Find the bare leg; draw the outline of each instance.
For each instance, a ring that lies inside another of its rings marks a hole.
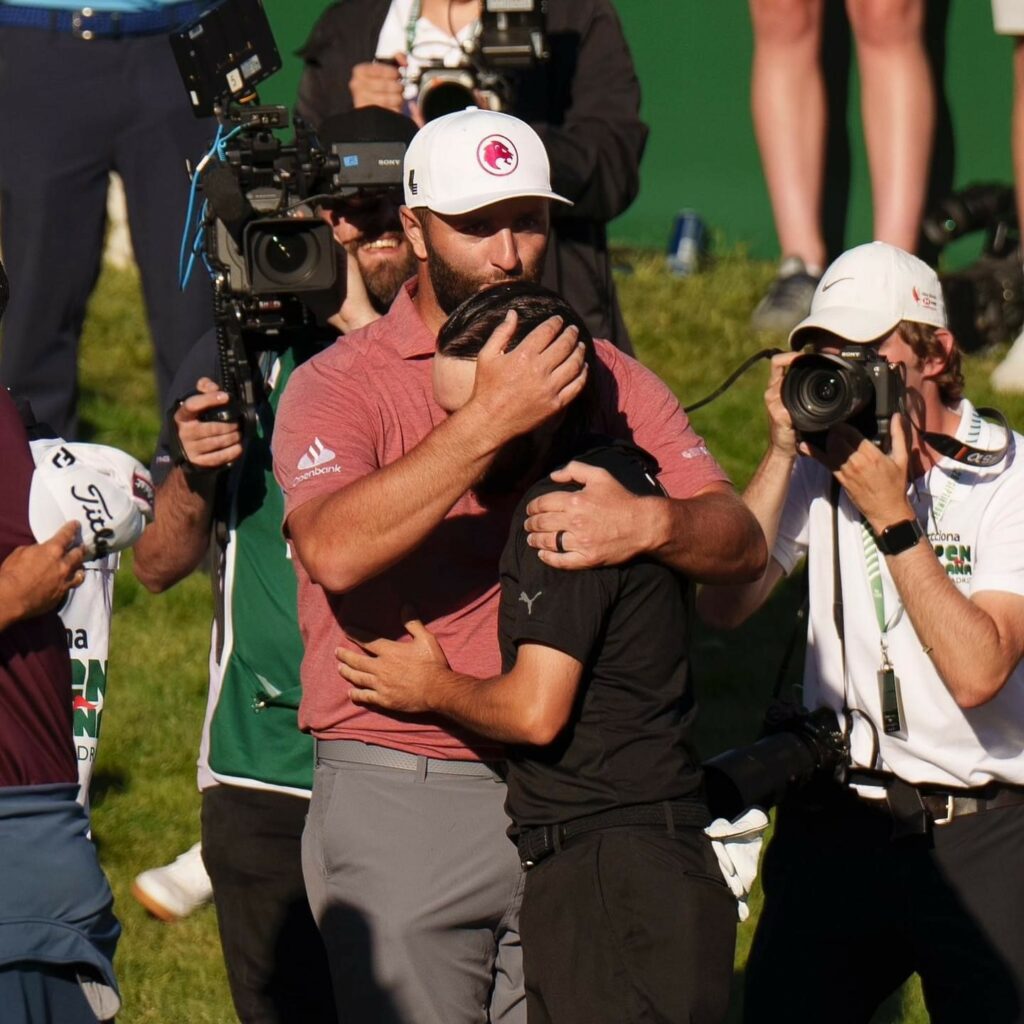
[[[825,144],[826,114],[824,84],[820,63],[820,49],[823,8],[822,0],[749,0],[755,40],[751,98],[754,127],[783,256],[797,256],[820,273],[826,255],[820,220]]]
[[[928,172],[934,138],[935,108],[934,84],[923,42],[925,0],[847,0],[847,8],[856,41],[861,81],[861,105],[872,187],[875,238],[912,252],[916,250],[927,186]]]
[[[1024,225],[1024,36],[1019,36],[1015,38],[1014,59],[1014,96],[1011,127],[1011,146],[1013,158],[1017,209],[1020,223]],[[998,392],[1024,392],[1024,331],[1014,342],[1003,362],[996,367],[992,375],[992,383]]]

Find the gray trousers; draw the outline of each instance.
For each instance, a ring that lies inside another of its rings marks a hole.
[[[302,844],[303,870],[310,904],[327,948],[340,1022],[350,1024],[525,1024],[526,1014],[518,924],[523,878],[515,848],[506,836],[505,785],[490,775],[457,776],[430,771],[438,763],[420,757],[417,771],[317,758],[312,798]]]

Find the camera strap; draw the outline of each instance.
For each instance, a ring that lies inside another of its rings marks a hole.
[[[1014,446],[1013,434],[1006,418],[999,410],[992,408],[977,408],[977,414],[996,421],[1004,429],[1005,441],[1001,446],[995,449],[981,449],[951,436],[934,432],[921,431],[920,436],[927,444],[942,455],[970,466],[981,468],[990,467],[1000,462]]]

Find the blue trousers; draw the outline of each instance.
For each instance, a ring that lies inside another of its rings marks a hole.
[[[210,291],[201,267],[184,295],[178,288],[176,269],[189,188],[184,159],[197,160],[209,146],[216,126],[193,116],[165,34],[86,40],[62,32],[7,26],[0,28],[0,225],[4,263],[12,284],[0,358],[0,383],[31,402],[37,418],[69,439],[77,436],[78,348],[87,302],[97,279],[102,255],[109,171],[118,171],[125,183],[132,243],[139,266],[154,349],[155,368],[161,412],[175,396],[167,394],[176,368],[194,342],[213,324]]]

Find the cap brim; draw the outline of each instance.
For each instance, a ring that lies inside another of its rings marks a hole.
[[[571,201],[549,190],[523,190],[515,189],[505,193],[491,192],[481,195],[454,198],[446,202],[437,203],[430,201],[418,204],[426,207],[436,213],[444,215],[458,215],[475,211],[499,202],[519,198],[544,198],[570,206],[574,205]]]
[[[811,314],[795,326],[789,336],[790,347],[794,349],[802,348],[805,343],[800,336],[813,329],[826,331],[852,343],[861,344],[871,343],[891,333],[898,326],[899,320],[892,322],[892,317],[855,307],[826,307]]]

